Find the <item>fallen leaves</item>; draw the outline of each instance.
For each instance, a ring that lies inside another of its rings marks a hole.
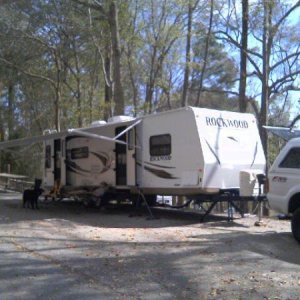
[[[236,282],[236,280],[232,278],[228,278],[230,279],[224,279],[223,282],[227,284],[231,284],[235,282]]]
[[[221,294],[223,290],[218,288],[213,288],[215,287],[211,288],[210,292],[210,296],[216,297],[217,296],[221,295]]]

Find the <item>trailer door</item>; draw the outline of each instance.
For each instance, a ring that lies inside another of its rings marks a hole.
[[[61,140],[59,139],[55,139],[57,140],[54,140],[54,176],[54,181],[60,183],[61,179]]]
[[[136,138],[135,131],[136,133],[136,128],[132,128],[131,130],[127,132],[127,144],[128,142],[127,149],[127,185],[130,186],[135,186],[136,184]]]
[[[115,147],[116,157],[116,185],[123,186],[134,186],[136,183],[136,175],[135,152],[136,151],[135,144],[135,128],[132,128],[117,139],[127,143],[127,145],[124,145],[116,143],[116,149]],[[126,126],[116,128],[115,133],[117,135],[126,129]]]
[[[116,152],[116,185],[123,185],[121,186],[127,185],[127,149],[126,145],[116,143],[115,154]],[[115,130],[115,135],[117,135],[126,129],[126,125],[121,127],[117,127]],[[118,139],[118,140],[126,142],[127,138],[127,134],[122,134]]]
[[[54,151],[53,150],[53,140],[49,140],[45,142],[44,147],[45,154],[44,177],[44,185],[47,186],[53,186],[54,184],[54,173],[53,175],[54,170],[53,158]]]

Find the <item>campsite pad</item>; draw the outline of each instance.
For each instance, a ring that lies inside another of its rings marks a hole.
[[[136,217],[128,217],[131,211],[128,207],[114,208],[103,210],[87,208],[73,202],[57,202],[41,203],[41,210],[22,209],[19,193],[0,193],[0,252],[0,283],[1,299],[300,299],[300,247],[292,238],[289,221],[265,219],[265,226],[254,227],[255,217],[241,219],[237,214],[233,223],[228,223],[224,217],[210,217],[201,225],[198,214],[174,213],[163,210],[154,210],[159,219],[147,220],[145,215]]]

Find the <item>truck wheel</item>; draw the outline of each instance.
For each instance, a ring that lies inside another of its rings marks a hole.
[[[291,227],[294,238],[300,243],[300,208],[298,208],[293,214],[292,220],[291,223]]]

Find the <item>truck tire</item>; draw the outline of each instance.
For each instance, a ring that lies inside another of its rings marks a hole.
[[[298,208],[293,214],[292,220],[291,223],[291,227],[294,238],[300,243],[300,208]]]

